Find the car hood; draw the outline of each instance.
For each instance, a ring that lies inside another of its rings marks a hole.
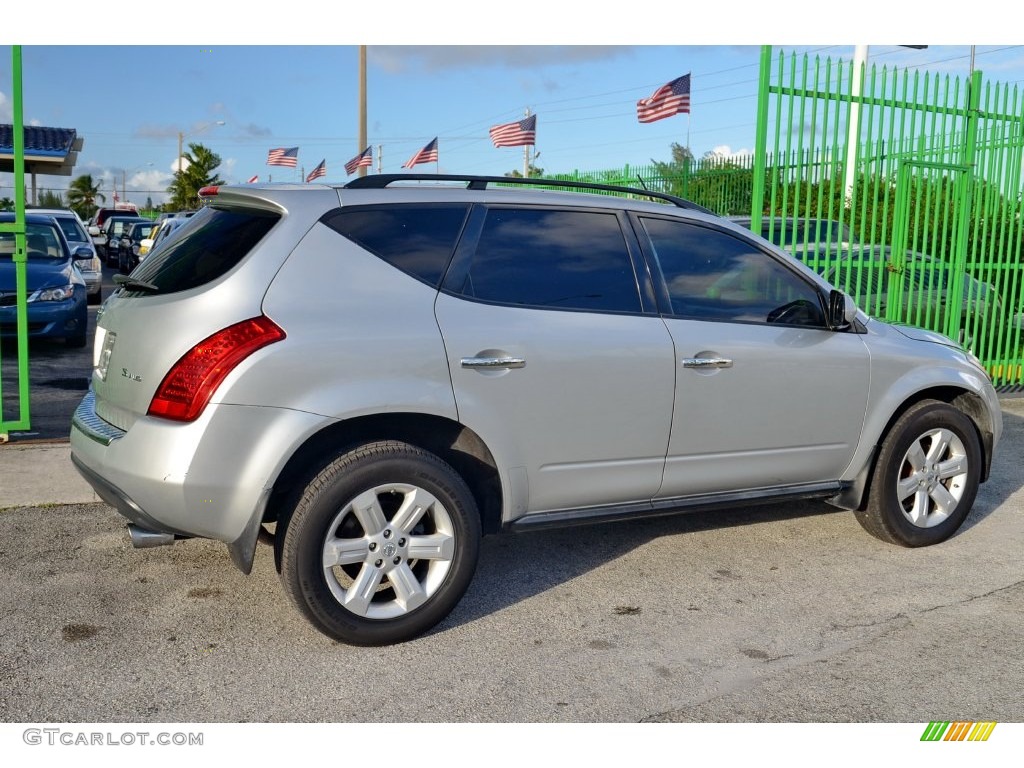
[[[29,292],[48,287],[63,286],[80,280],[75,280],[72,262],[68,259],[29,259],[26,263],[26,284]],[[2,259],[0,263],[0,291],[7,292],[13,292],[16,288],[15,264],[10,259]]]
[[[900,324],[892,324],[893,328],[903,335],[913,340],[939,344],[956,349],[960,349],[960,345],[955,342],[944,335],[937,332],[912,326]]]

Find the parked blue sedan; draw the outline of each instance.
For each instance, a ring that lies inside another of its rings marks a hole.
[[[50,216],[29,214],[25,216],[27,253],[26,272],[28,337],[33,338],[63,338],[69,347],[84,347],[87,340],[87,288],[77,261],[93,259],[92,249],[80,246],[73,251],[57,223]],[[9,232],[0,232],[0,336],[14,336],[16,332],[16,307],[17,301],[15,265],[12,258],[15,250],[15,235]],[[14,222],[14,213],[2,213],[0,222]]]

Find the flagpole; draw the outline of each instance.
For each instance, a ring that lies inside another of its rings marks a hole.
[[[383,145],[379,144],[377,154],[377,172],[379,175],[382,171],[382,161]]]
[[[523,178],[529,178],[529,153],[530,145],[524,145],[524,163]],[[526,108],[525,112],[526,114],[526,118],[529,118],[530,114],[529,108]]]

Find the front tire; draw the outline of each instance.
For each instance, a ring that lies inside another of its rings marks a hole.
[[[300,611],[324,634],[352,645],[381,645],[403,642],[421,635],[446,617],[462,597],[476,569],[481,533],[480,517],[473,497],[463,479],[446,463],[434,455],[403,442],[375,442],[343,454],[325,467],[306,487],[285,526],[280,553],[281,577],[286,590]]]
[[[901,416],[887,435],[877,458],[866,509],[856,512],[857,519],[868,532],[884,541],[908,547],[928,546],[946,540],[958,530],[968,515],[975,500],[980,480],[982,458],[979,435],[972,421],[962,412],[943,402],[927,400],[916,404]]]

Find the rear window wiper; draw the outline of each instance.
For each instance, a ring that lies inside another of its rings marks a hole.
[[[151,293],[159,293],[161,290],[159,286],[149,282],[133,278],[127,275],[118,274],[113,277],[113,282],[117,285],[132,290],[138,290]]]

